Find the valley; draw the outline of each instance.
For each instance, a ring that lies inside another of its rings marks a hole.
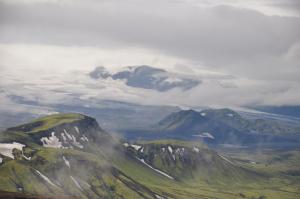
[[[0,199],[300,199],[300,0],[81,0],[0,0]]]
[[[55,114],[34,120],[29,123],[10,128],[1,133],[0,155],[1,159],[0,168],[0,197],[11,194],[20,194],[27,197],[70,198],[203,198],[247,198],[251,199],[274,198],[297,198],[300,194],[299,186],[300,178],[299,159],[300,153],[299,149],[289,150],[274,150],[270,149],[251,151],[243,150],[223,149],[219,148],[213,149],[203,142],[197,140],[193,141],[168,139],[163,139],[148,141],[139,140],[133,141],[121,139],[114,137],[99,126],[95,119],[81,114]]]

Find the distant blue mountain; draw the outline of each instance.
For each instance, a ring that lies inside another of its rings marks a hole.
[[[284,115],[289,116],[296,117],[300,118],[300,106],[259,106],[257,107],[252,107],[252,108],[257,110],[262,111],[269,113]]]
[[[209,109],[199,112],[192,110],[180,111],[171,114],[158,123],[157,129],[161,132],[178,136],[193,137],[200,137],[211,143],[229,143],[233,144],[240,143],[244,144],[267,143],[274,142],[278,143],[283,142],[292,142],[296,140],[300,140],[300,124],[296,125],[291,125],[288,123],[282,121],[278,121],[263,119],[263,118],[251,120],[245,118],[233,110],[224,108],[226,109]]]
[[[201,80],[195,78],[182,76],[182,75],[171,73],[165,70],[156,68],[149,66],[144,65],[140,66],[132,66],[126,67],[122,70],[111,75],[105,68],[101,66],[96,68],[91,72],[89,74],[91,78],[98,79],[100,78],[105,79],[109,77],[115,80],[125,80],[127,85],[133,87],[156,90],[162,92],[167,91],[174,88],[179,88],[183,90],[188,90],[197,86],[201,83]]]
[[[152,128],[143,132],[139,131],[135,132],[134,131],[126,132],[125,136],[132,139],[137,138],[154,139],[169,138],[193,140],[200,139],[211,144],[223,144],[246,145],[263,145],[267,144],[282,145],[290,144],[299,146],[300,136],[300,122],[291,124],[289,122],[263,118],[249,119],[230,109],[224,108],[226,109],[211,109],[203,110],[199,112],[194,110],[183,110],[174,112],[164,118]]]

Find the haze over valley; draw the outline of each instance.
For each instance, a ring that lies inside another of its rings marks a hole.
[[[0,198],[96,199],[100,198],[145,199],[294,199],[300,197],[300,15],[300,3],[296,0],[247,0],[243,1],[227,0],[121,0],[0,0]]]

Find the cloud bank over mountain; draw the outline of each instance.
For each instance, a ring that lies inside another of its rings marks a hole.
[[[90,77],[96,79],[102,78],[103,79],[111,78],[114,80],[124,80],[127,85],[133,87],[156,90],[161,92],[170,90],[174,88],[178,88],[184,91],[189,90],[197,86],[201,83],[201,80],[196,78],[179,75],[175,73],[170,73],[166,70],[160,69],[145,65],[140,66],[132,66],[126,67],[122,70],[114,74],[110,74],[103,66],[97,67],[89,73]]]
[[[0,38],[1,102],[3,110],[18,107],[9,97],[16,95],[35,101],[46,103],[78,103],[83,101],[88,104],[99,99],[111,99],[152,104],[209,105],[232,106],[259,105],[299,105],[300,94],[300,27],[299,0],[275,1],[270,0],[256,1],[235,1],[161,0],[147,1],[129,0],[125,1],[113,0],[84,0],[27,0],[17,1],[0,0]],[[188,89],[157,87],[153,89],[145,89],[146,86],[133,86],[119,78],[112,79],[91,79],[88,75],[98,65],[105,66],[110,74],[116,74],[125,66],[149,65],[176,74],[191,76],[201,83],[195,84]]]

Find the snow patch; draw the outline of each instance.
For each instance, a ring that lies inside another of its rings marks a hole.
[[[91,188],[91,185],[88,183],[84,181],[80,181],[87,186],[89,188]]]
[[[133,72],[134,72],[137,67],[138,66],[128,66],[130,67],[126,67],[119,71],[120,72],[127,72],[127,71],[132,73]]]
[[[221,155],[219,155],[222,159],[230,163],[230,164],[234,164],[234,163],[225,157]]]
[[[70,134],[64,129],[64,131],[69,140],[72,140],[72,138]]]
[[[155,171],[168,178],[173,180],[175,179],[171,176],[159,170],[154,168],[150,165],[145,162],[144,159],[140,159],[136,157],[137,159],[150,168]]]
[[[183,148],[177,148],[175,151],[176,154],[179,154],[179,156],[182,156],[184,153],[185,148],[181,147]]]
[[[11,158],[14,159],[13,150],[13,149],[17,149],[23,152],[23,147],[25,147],[25,145],[15,142],[11,143],[0,143],[0,154],[2,154],[3,155]]]
[[[84,135],[83,136],[84,140],[88,142],[89,141],[87,137]]]
[[[235,116],[234,115],[230,113],[228,114],[226,115],[230,117],[231,117]]]
[[[55,137],[55,132],[52,132],[50,137],[49,138],[45,137],[43,137],[40,139],[43,144],[44,147],[57,148],[62,148],[62,144],[56,136]]]
[[[130,145],[127,143],[123,143],[123,146],[128,147]]]
[[[182,79],[175,77],[168,77],[168,78],[163,81],[169,83],[171,84],[174,83],[182,82]]]
[[[66,166],[70,168],[70,163],[69,162],[65,157],[64,155],[63,158],[63,159],[66,165]]]
[[[173,153],[172,155],[174,162],[176,158],[176,157]]]
[[[39,171],[35,169],[35,170],[39,175],[40,176],[47,182],[51,185],[57,188],[60,188],[52,182],[49,178],[44,175]]]
[[[80,134],[80,132],[77,126],[74,127],[77,133]]]
[[[129,146],[133,147],[137,152],[142,146],[132,144],[132,145]]]
[[[202,115],[200,116],[204,116],[202,117],[206,116],[206,113],[204,112],[199,113]]]
[[[84,190],[82,188],[76,179],[72,176],[70,176],[70,177],[76,186],[82,191]]]
[[[197,153],[199,153],[200,150],[198,149],[200,148],[194,147],[193,146],[193,151]]]
[[[159,195],[155,194],[155,197],[158,199],[164,199],[166,198]]]
[[[168,146],[168,150],[172,155],[173,151],[173,150],[171,146]]]
[[[123,143],[123,146],[127,147],[131,146],[133,148],[137,151],[141,148],[143,147],[138,145],[133,144]],[[143,149],[142,148],[142,150],[143,150]]]
[[[143,147],[140,152],[143,153],[144,149],[144,147]]]
[[[192,136],[198,137],[207,138],[214,139],[214,136],[211,134],[207,132],[204,132],[196,135],[194,135]]]
[[[63,137],[63,142],[66,143],[67,141],[67,139],[64,133],[61,133],[62,139]]]
[[[3,160],[0,156],[0,162],[1,164]]]
[[[23,149],[22,152],[22,157],[25,157],[23,158],[29,161],[31,160],[31,157],[28,157],[23,154]]]
[[[83,147],[84,146],[80,144],[82,143],[77,142],[76,138],[73,134],[72,136],[71,134],[73,142],[72,144],[77,147],[82,149]]]
[[[214,139],[214,136],[211,134],[207,132],[203,132],[205,133],[202,133],[202,135],[209,138]]]

